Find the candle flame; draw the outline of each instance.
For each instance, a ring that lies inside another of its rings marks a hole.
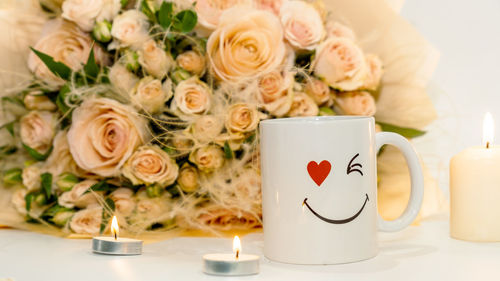
[[[234,252],[237,259],[239,258],[239,255],[241,251],[241,244],[240,240],[238,236],[235,236],[233,240],[233,252]]]
[[[119,227],[116,216],[113,216],[111,226],[111,231],[116,240],[118,236],[119,232]]]
[[[483,145],[488,149],[493,142],[494,138],[494,121],[492,116],[491,113],[487,112],[484,117],[483,124]]]

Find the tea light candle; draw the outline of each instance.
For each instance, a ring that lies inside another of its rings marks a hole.
[[[239,237],[235,236],[233,240],[233,254],[208,254],[203,256],[204,264],[204,272],[211,275],[232,276],[251,275],[259,273],[259,256],[253,255],[241,255],[241,243]]]
[[[487,242],[500,241],[500,146],[493,146],[494,130],[494,123],[491,114],[486,113],[483,123],[483,146],[472,147],[466,149],[453,157],[450,163],[450,234],[452,238],[463,240]]]
[[[112,237],[94,237],[92,240],[92,249],[94,253],[104,254],[109,255],[140,255],[142,252],[142,247],[143,241],[134,239],[124,238],[118,237],[119,233],[119,228],[116,216],[113,216],[111,227]]]

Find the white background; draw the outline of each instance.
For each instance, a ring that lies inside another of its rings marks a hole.
[[[441,57],[428,91],[434,102],[438,112],[438,120],[429,127],[429,133],[415,142],[425,161],[440,182],[440,186],[447,194],[448,186],[448,165],[451,157],[468,146],[480,145],[482,140],[482,120],[485,112],[490,111],[496,121],[497,139],[500,143],[500,0],[407,0],[402,8],[401,15],[410,22],[439,50]]]

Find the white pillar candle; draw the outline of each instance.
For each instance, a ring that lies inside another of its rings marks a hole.
[[[118,237],[119,232],[119,228],[118,223],[115,216],[113,216],[111,227],[112,237],[94,237],[92,240],[92,249],[94,253],[112,255],[140,255],[142,252],[142,247],[143,241],[135,239],[125,238]]]
[[[245,255],[241,254],[241,244],[238,236],[235,236],[233,243],[233,254],[208,254],[203,256],[204,266],[203,270],[207,274],[213,275],[230,276],[252,275],[259,273],[259,256],[253,255]]]
[[[500,241],[500,146],[492,146],[494,129],[493,120],[489,112],[485,117],[483,125],[483,146],[480,146],[468,148],[451,158],[450,167],[450,234],[452,238],[463,240],[487,242]]]

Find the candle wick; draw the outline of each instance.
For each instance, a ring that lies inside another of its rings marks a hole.
[[[114,232],[114,237],[116,241],[117,239],[117,234],[118,233]]]
[[[239,257],[239,250],[236,250],[236,259],[240,258]]]
[[[486,148],[489,149],[490,147],[490,142],[488,142],[490,141],[486,142]]]

